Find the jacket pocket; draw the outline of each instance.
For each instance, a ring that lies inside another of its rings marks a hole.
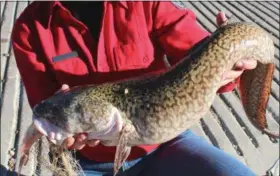
[[[129,70],[142,69],[146,68],[150,65],[153,60],[153,54],[152,52],[144,51],[142,50],[145,50],[143,45],[145,44],[141,43],[138,43],[137,45],[134,43],[123,44],[119,43],[120,44],[117,44],[113,51],[114,53],[114,55],[116,66],[117,71],[124,71]]]
[[[52,62],[55,73],[56,76],[58,81],[65,83],[67,82],[71,82],[71,79],[76,77],[80,77],[88,75],[89,71],[85,62],[80,58],[76,52],[72,52],[68,53],[52,57]]]

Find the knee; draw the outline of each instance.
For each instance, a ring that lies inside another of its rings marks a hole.
[[[202,137],[197,136],[190,131],[186,131],[176,138],[169,142],[164,145],[152,156],[151,161],[145,170],[145,175],[149,176],[150,175],[156,176],[158,175],[163,176],[167,175],[182,176],[190,175],[209,176],[251,176],[255,175],[251,170],[236,159],[223,151],[213,146],[201,138]]]

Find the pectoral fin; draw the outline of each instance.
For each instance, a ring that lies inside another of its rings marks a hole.
[[[131,147],[127,146],[127,142],[129,134],[129,130],[127,125],[125,125],[122,130],[120,136],[118,144],[116,150],[114,165],[114,176],[116,176],[116,175],[123,164],[126,160],[130,153],[131,149]]]
[[[31,124],[27,130],[27,131],[23,140],[23,143],[21,147],[20,147],[21,159],[20,157],[19,168],[18,175],[20,175],[23,167],[24,166],[28,163],[29,156],[29,152],[32,146],[36,141],[37,140],[41,137],[42,137],[42,134],[37,130],[33,124],[32,125]]]
[[[23,154],[20,159],[19,168],[17,176],[20,176],[22,171],[23,165],[24,167],[27,163],[29,159],[29,158],[28,154]]]

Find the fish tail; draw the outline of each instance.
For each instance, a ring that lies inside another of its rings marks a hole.
[[[258,61],[257,67],[252,70],[246,70],[241,76],[239,88],[241,96],[242,103],[245,111],[249,119],[253,125],[264,133],[271,137],[279,138],[279,133],[273,132],[268,129],[266,114],[266,110],[271,91],[271,87],[275,65],[272,63],[264,64]]]

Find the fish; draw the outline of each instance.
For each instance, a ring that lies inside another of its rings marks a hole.
[[[244,22],[232,22],[220,26],[209,36],[197,43],[185,56],[180,62],[170,68],[165,72],[157,75],[147,76],[95,85],[76,86],[63,93],[56,94],[36,105],[33,109],[33,123],[30,127],[29,133],[23,141],[21,165],[26,164],[29,150],[36,139],[46,135],[54,145],[61,145],[64,139],[79,133],[88,133],[88,139],[99,139],[104,146],[116,146],[114,165],[114,174],[115,176],[129,155],[132,146],[162,144],[174,138],[197,123],[206,114],[214,100],[218,90],[221,86],[223,73],[232,69],[235,63],[241,59],[248,58],[257,60],[257,67],[252,70],[245,70],[241,76],[238,89],[246,116],[255,127],[270,137],[279,138],[279,134],[268,129],[266,114],[267,103],[270,95],[273,73],[275,68],[274,59],[274,44],[269,33],[254,23]]]

